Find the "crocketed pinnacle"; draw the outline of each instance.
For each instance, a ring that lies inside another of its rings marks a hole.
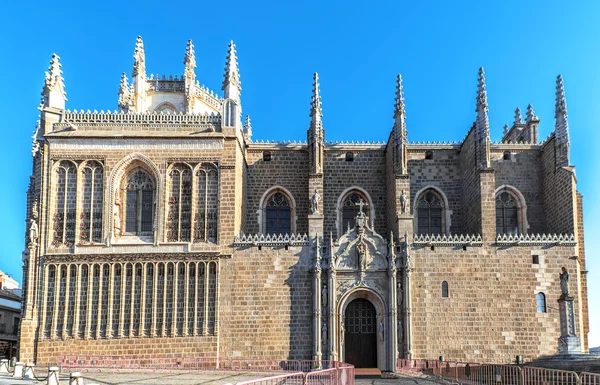
[[[322,116],[322,110],[321,105],[319,77],[317,72],[315,72],[313,78],[313,83],[312,96],[311,103],[310,116],[319,121]]]
[[[53,54],[48,70],[46,73],[45,88],[49,91],[58,91],[64,95],[66,95],[64,88],[64,80],[62,75],[62,71],[60,62],[60,58],[57,54]]]
[[[503,136],[506,136],[507,135],[509,131],[509,127],[508,124],[505,124],[503,128]]]
[[[228,85],[236,86],[241,91],[241,84],[239,74],[237,58],[236,53],[236,47],[232,39],[229,44],[228,52],[226,60],[226,65],[224,74],[224,78],[222,86],[222,90],[225,90]]]
[[[487,94],[485,82],[485,73],[483,67],[480,67],[478,77],[478,87],[476,107],[476,112],[482,111],[486,111],[487,113],[488,107]]]
[[[567,111],[566,100],[562,76],[558,74],[556,82],[556,90],[555,113],[555,134],[558,142],[568,144],[570,140],[569,137],[569,128],[567,116]],[[568,164],[568,153],[566,156],[566,164]]]
[[[190,38],[187,43],[184,59],[184,63],[186,67],[186,69],[188,68],[195,69],[196,67],[196,62],[194,48],[193,42]]]
[[[127,76],[125,72],[123,72],[120,82],[119,92],[119,96],[118,105],[120,109],[125,111],[128,109],[130,101],[130,88],[128,82]]]
[[[244,136],[245,136],[247,140],[251,140],[252,135],[252,131],[251,120],[249,115],[246,115],[246,117],[244,127]]]
[[[145,61],[145,55],[143,41],[141,36],[137,36],[136,45],[134,52],[134,63],[132,73],[132,77],[140,76],[144,77],[146,76]]]
[[[533,121],[538,119],[537,118],[535,115],[535,113],[532,105],[530,103],[527,108],[526,119],[526,123],[528,124]]]
[[[396,94],[394,110],[394,119],[405,118],[405,107],[403,94],[402,77],[399,73],[396,80]]]
[[[514,119],[514,123],[515,125],[519,124],[523,124],[522,116],[520,108],[516,108],[515,113]]]

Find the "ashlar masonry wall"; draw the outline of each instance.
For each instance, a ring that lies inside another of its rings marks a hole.
[[[433,358],[442,355],[448,360],[503,363],[514,361],[515,355],[521,355],[527,360],[556,353],[560,334],[560,321],[557,301],[561,293],[559,275],[562,265],[573,274],[568,286],[571,293],[576,293],[579,289],[575,274],[577,270],[576,262],[570,258],[576,253],[576,247],[556,246],[522,246],[506,247],[485,246],[481,247],[454,248],[450,247],[414,247],[412,251],[415,263],[412,279],[413,294],[412,299],[413,344],[415,358]],[[537,312],[536,295],[539,291],[546,295],[546,312]],[[442,281],[448,281],[449,298],[442,298],[441,289]],[[533,254],[538,256],[539,264],[533,264]],[[576,320],[579,316],[578,304],[576,304]]]

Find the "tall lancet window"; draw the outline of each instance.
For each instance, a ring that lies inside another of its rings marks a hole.
[[[368,217],[370,212],[369,201],[365,195],[358,191],[354,190],[349,193],[343,198],[342,205],[342,231],[354,228],[356,223],[356,218],[360,210],[359,203],[362,199],[363,205],[362,212]]]
[[[103,189],[103,167],[98,161],[87,161],[82,169],[83,185],[83,204],[80,221],[80,241],[84,243],[98,243],[102,242],[102,211]]]
[[[417,208],[417,216],[418,234],[425,234],[438,235],[444,232],[443,216],[444,212],[444,206],[443,201],[439,194],[433,189],[428,189],[418,197],[416,208]]]
[[[170,242],[187,242],[191,241],[192,192],[192,170],[190,166],[185,164],[176,164],[171,169],[169,174],[170,182],[170,187],[168,201],[169,213],[167,219],[167,240]]]
[[[142,168],[138,167],[128,174],[123,190],[125,197],[125,233],[130,235],[145,236],[151,236],[153,233],[153,223],[155,184],[153,178]]]
[[[236,121],[237,107],[236,102],[230,99],[226,99],[228,100],[225,100],[223,108],[224,108],[223,121],[224,119],[224,125],[228,127],[232,127],[235,126]]]
[[[500,191],[496,197],[496,230],[497,234],[519,234],[519,221],[518,217],[519,213],[519,206],[518,201],[509,191]]]
[[[196,202],[197,206],[194,224],[194,242],[204,242],[217,243],[218,211],[219,177],[217,165],[209,163],[204,163],[198,166],[196,173],[196,179],[197,197]]]
[[[264,209],[264,224],[265,234],[277,235],[282,234],[291,234],[291,203],[289,197],[281,191],[277,190],[269,196],[265,201],[263,211]]]
[[[57,247],[64,246],[68,247],[73,245],[75,241],[76,207],[77,189],[77,169],[75,163],[64,160],[59,162],[55,170],[55,193],[56,205],[53,223],[54,227],[53,246]]]

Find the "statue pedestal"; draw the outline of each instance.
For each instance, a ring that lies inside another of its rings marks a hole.
[[[576,334],[574,308],[574,299],[575,298],[563,295],[558,300],[559,305],[561,332],[561,336],[558,341],[558,354],[561,355],[576,354],[581,353],[581,343],[579,338]]]
[[[414,231],[413,226],[414,221],[413,220],[413,216],[407,213],[397,213],[397,218],[396,218],[398,229],[398,234],[401,240],[408,243],[412,242],[412,235]],[[411,239],[402,239],[406,233]]]
[[[323,223],[324,219],[323,215],[316,213],[318,214],[309,214],[308,217],[308,225],[309,231],[308,235],[309,237],[313,237],[318,234],[320,237],[323,236]]]

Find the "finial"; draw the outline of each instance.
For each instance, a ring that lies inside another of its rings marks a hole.
[[[141,36],[137,36],[136,45],[134,52],[134,64],[132,72],[132,77],[141,76],[145,78],[146,74],[145,67],[145,55],[143,41]]]
[[[244,135],[246,139],[246,140],[251,141],[252,135],[252,133],[251,120],[249,115],[246,115],[246,118],[244,126]]]
[[[57,54],[53,54],[50,63],[50,65],[45,75],[45,82],[42,94],[42,106],[47,107],[52,107],[64,109],[65,101],[67,100],[66,95],[63,76],[60,62],[60,58]]]
[[[123,72],[121,78],[119,90],[118,94],[119,94],[118,106],[121,111],[127,113],[131,102],[130,95],[131,95],[129,86],[127,76],[125,72]]]
[[[487,113],[488,107],[487,94],[485,82],[485,73],[483,67],[480,67],[478,77],[478,89],[477,96],[476,111],[478,112],[483,108]]]
[[[229,44],[223,83],[222,86],[222,90],[226,91],[227,86],[231,84],[241,90],[241,83],[239,77],[239,73],[236,52],[236,47],[232,39]],[[226,96],[227,99],[230,96]]]
[[[313,78],[313,84],[311,104],[310,114],[309,116],[318,118],[322,117],[321,100],[320,95],[320,91],[319,76],[317,72],[315,72]]]
[[[195,70],[196,66],[196,62],[194,48],[193,42],[190,38],[187,43],[184,59],[184,63],[187,69],[189,67]]]
[[[508,124],[505,124],[503,130],[503,136],[506,136],[508,134],[509,130],[509,128]]]
[[[527,108],[526,119],[526,123],[528,124],[534,120],[539,120],[537,116],[535,116],[535,113],[532,105],[530,103]]]
[[[405,117],[405,113],[403,92],[402,77],[399,73],[396,80],[396,93],[394,113],[394,118],[397,119],[401,117]]]
[[[519,124],[523,124],[522,116],[520,108],[516,108],[515,113],[514,119],[514,123],[515,125]]]
[[[562,75],[558,74],[556,81],[556,89],[555,112],[555,118],[558,118],[560,116],[564,116],[566,119],[567,113],[566,99],[565,95]]]

